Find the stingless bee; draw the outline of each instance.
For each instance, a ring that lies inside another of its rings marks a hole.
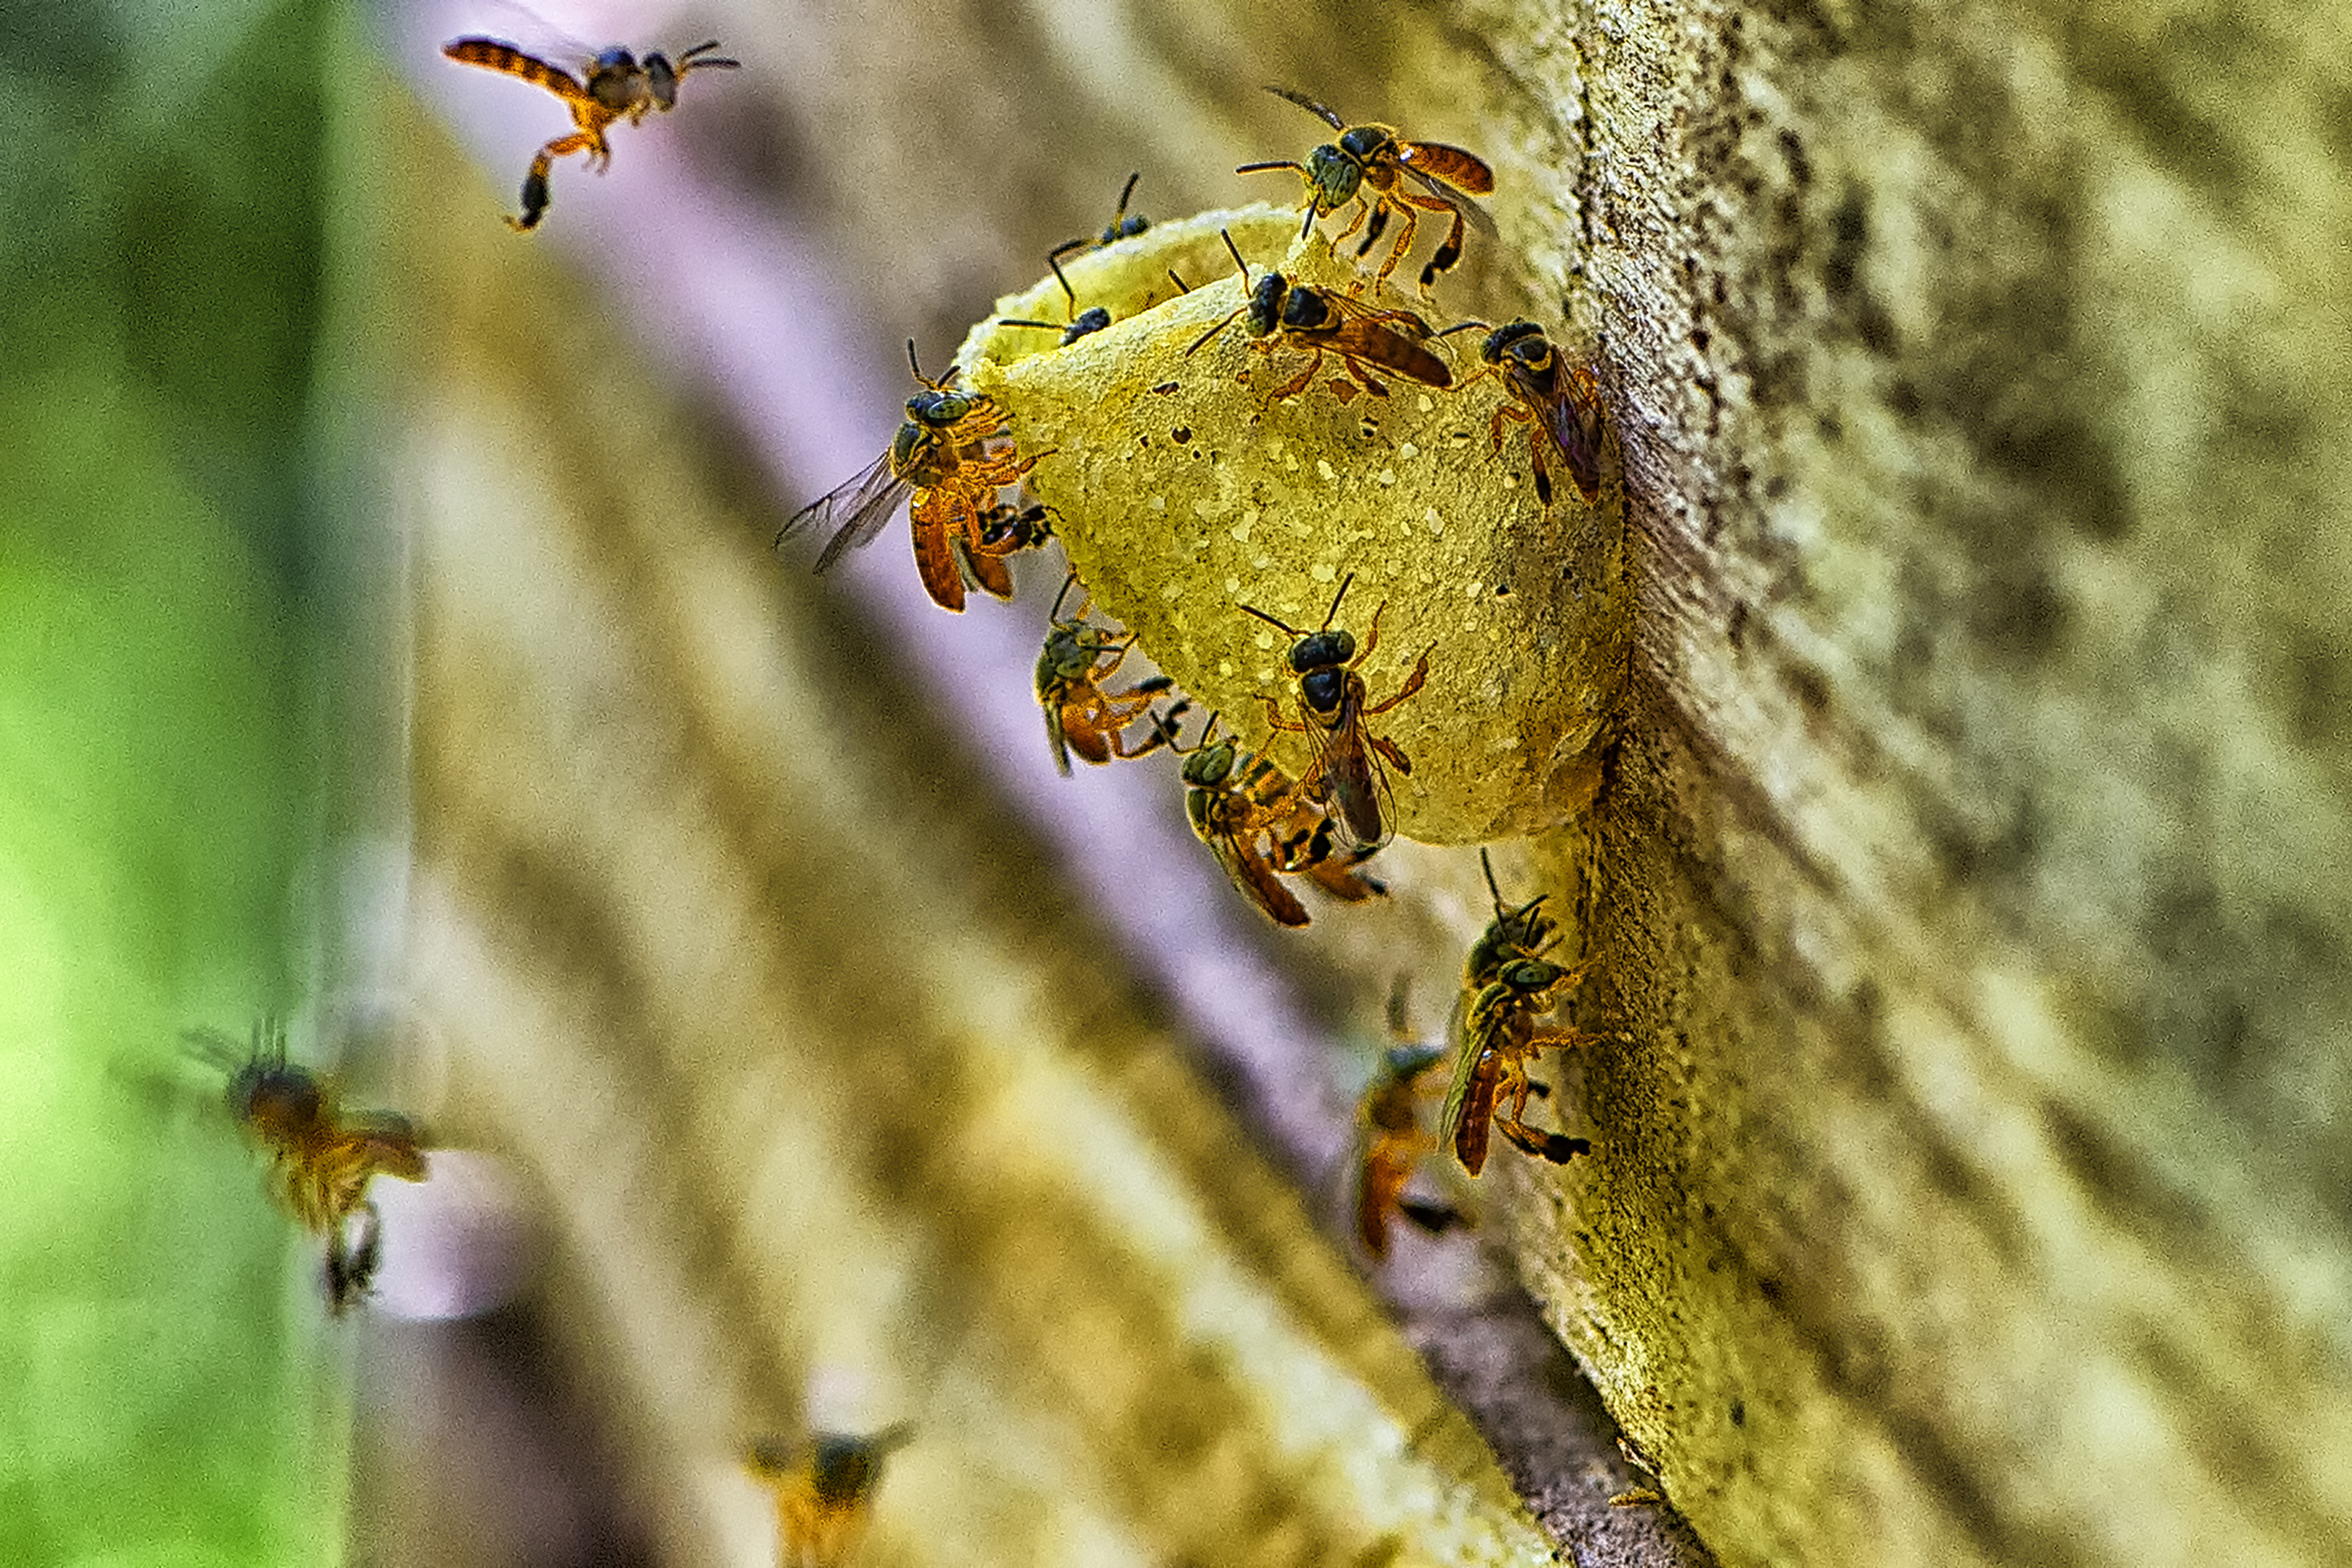
[[[1299,173],[1309,198],[1299,234],[1304,237],[1318,218],[1353,202],[1358,209],[1334,243],[1344,241],[1370,216],[1370,225],[1356,254],[1360,258],[1378,241],[1392,211],[1402,218],[1396,242],[1376,275],[1376,288],[1383,286],[1411,248],[1420,212],[1445,213],[1451,219],[1449,233],[1422,273],[1419,286],[1425,294],[1438,274],[1455,265],[1462,252],[1466,219],[1491,229],[1491,220],[1464,195],[1486,195],[1494,190],[1494,173],[1481,159],[1465,150],[1444,143],[1406,142],[1392,128],[1372,122],[1351,127],[1331,109],[1292,89],[1270,85],[1265,89],[1305,108],[1340,132],[1337,142],[1312,148],[1304,165],[1291,159],[1240,165],[1236,174],[1286,169]],[[1367,205],[1364,190],[1373,193]]]
[[[1524,905],[1507,905],[1500,893],[1487,850],[1481,848],[1480,858],[1496,915],[1465,957],[1464,978],[1465,1003],[1496,977],[1503,964],[1514,959],[1537,956],[1549,944],[1556,932],[1556,923],[1539,909],[1549,896],[1542,892]]]
[[[1129,215],[1127,209],[1132,192],[1141,176],[1138,171],[1131,173],[1122,190],[1112,222],[1098,235],[1090,239],[1082,237],[1064,242],[1049,252],[1049,259],[1056,259],[1074,251],[1107,248],[1121,240],[1143,233],[1150,226],[1150,220],[1140,215]]]
[[[886,1456],[912,1439],[913,1426],[903,1422],[869,1436],[820,1433],[795,1448],[764,1437],[752,1445],[745,1459],[748,1471],[772,1491],[777,1510],[781,1568],[833,1568],[847,1557],[865,1530]]]
[[[1112,759],[1142,756],[1171,742],[1169,721],[1155,718],[1150,737],[1130,750],[1124,732],[1147,713],[1154,698],[1173,685],[1165,676],[1154,676],[1120,693],[1107,692],[1100,683],[1117,671],[1134,641],[1132,633],[1113,632],[1088,623],[1086,611],[1066,620],[1059,616],[1064,599],[1076,578],[1068,577],[1049,615],[1049,631],[1034,669],[1035,688],[1058,770],[1068,777],[1072,750],[1089,764],[1103,765]]]
[[[1390,833],[1384,813],[1393,795],[1382,763],[1408,775],[1412,765],[1405,753],[1391,741],[1370,732],[1364,721],[1396,708],[1422,689],[1427,676],[1429,652],[1424,650],[1402,689],[1381,703],[1368,705],[1367,683],[1356,670],[1378,647],[1379,609],[1360,652],[1351,633],[1329,627],[1353,577],[1352,572],[1342,583],[1321,626],[1313,633],[1302,632],[1252,605],[1240,608],[1294,639],[1287,660],[1299,686],[1300,717],[1296,722],[1284,718],[1278,701],[1265,697],[1269,722],[1276,730],[1307,734],[1316,747],[1315,767],[1304,783],[1310,799],[1332,804],[1345,840],[1370,849],[1385,842]]]
[[[1004,555],[1036,540],[1031,533],[1012,543],[995,497],[999,489],[1017,484],[1044,454],[1020,459],[1011,448],[1005,417],[998,404],[983,395],[950,388],[956,366],[936,382],[921,374],[911,339],[908,345],[910,368],[923,390],[907,401],[905,420],[888,449],[858,475],[791,516],[775,537],[778,548],[809,527],[838,525],[818,557],[815,571],[827,572],[848,550],[868,542],[907,499],[919,574],[934,602],[953,612],[963,610],[967,593],[959,559],[985,592],[1009,600],[1014,587]]]
[[[1223,239],[1241,270],[1245,301],[1188,347],[1187,356],[1198,351],[1237,318],[1246,317],[1246,330],[1255,347],[1267,353],[1278,345],[1303,349],[1311,356],[1307,365],[1287,383],[1265,395],[1276,402],[1304,390],[1313,381],[1326,353],[1338,355],[1357,384],[1374,395],[1388,396],[1388,388],[1364,367],[1369,363],[1430,386],[1444,388],[1454,384],[1450,366],[1425,344],[1434,336],[1426,322],[1409,310],[1375,309],[1316,286],[1290,283],[1279,271],[1266,271],[1252,286],[1247,267],[1227,232]]]
[[[1486,1161],[1490,1123],[1522,1151],[1559,1164],[1591,1149],[1583,1138],[1538,1131],[1524,1123],[1525,1104],[1533,1089],[1527,1069],[1545,1047],[1572,1047],[1612,1037],[1570,1030],[1538,1032],[1534,1020],[1557,1007],[1561,994],[1581,982],[1588,966],[1569,970],[1537,958],[1511,958],[1502,963],[1492,979],[1466,1002],[1452,1079],[1443,1113],[1441,1136],[1472,1176],[1479,1173]]]
[[[1426,1078],[1446,1058],[1443,1047],[1424,1045],[1391,1046],[1360,1100],[1356,1205],[1357,1237],[1375,1263],[1387,1258],[1391,1216],[1401,1217],[1433,1235],[1469,1222],[1465,1216],[1450,1205],[1405,1195],[1404,1190],[1423,1156],[1440,1146],[1422,1126],[1419,1110]]]
[[[329,1080],[287,1060],[283,1024],[268,1018],[255,1026],[249,1047],[241,1049],[232,1037],[210,1029],[190,1030],[183,1037],[194,1053],[230,1072],[225,1100],[231,1116],[271,1160],[271,1192],[289,1215],[328,1244],[324,1268],[330,1308],[339,1317],[368,1292],[381,1260],[381,1218],[366,1192],[379,1173],[409,1182],[423,1182],[428,1173],[418,1131],[407,1119],[389,1111],[344,1112]]]
[[[1060,346],[1066,347],[1081,338],[1108,327],[1113,321],[1108,309],[1094,305],[1082,312],[1076,311],[1075,292],[1059,265],[1060,251],[1049,253],[1049,264],[1067,300],[1069,320],[1062,325],[1031,320],[1000,319],[997,325],[1058,331],[1062,334]]]
[[[1597,383],[1589,369],[1564,364],[1540,325],[1522,319],[1491,330],[1485,321],[1465,321],[1445,331],[1440,337],[1473,328],[1489,330],[1480,351],[1485,366],[1469,380],[1498,374],[1515,401],[1499,405],[1489,425],[1495,448],[1499,452],[1505,419],[1528,424],[1528,444],[1538,496],[1544,506],[1551,504],[1551,488],[1542,448],[1547,443],[1557,452],[1586,501],[1597,500],[1601,480],[1602,409]]]
[[[1301,874],[1341,901],[1357,902],[1385,893],[1385,888],[1359,868],[1377,847],[1344,849],[1337,843],[1331,820],[1303,786],[1265,756],[1243,750],[1234,737],[1214,738],[1217,718],[1213,715],[1182,763],[1188,818],[1197,837],[1210,848],[1235,887],[1277,924],[1297,928],[1309,923],[1308,911],[1279,878]]]
[[[591,166],[602,174],[612,157],[605,132],[619,120],[639,124],[649,109],[667,112],[675,107],[680,80],[694,70],[740,68],[740,61],[710,54],[720,46],[711,39],[681,53],[674,63],[660,52],[648,52],[641,62],[626,47],[611,47],[583,61],[579,77],[507,41],[486,37],[465,37],[444,45],[443,52],[448,58],[517,77],[552,92],[569,107],[576,130],[547,142],[534,156],[521,189],[521,215],[507,219],[517,231],[530,231],[539,223],[550,203],[549,176],[554,159],[585,151]]]

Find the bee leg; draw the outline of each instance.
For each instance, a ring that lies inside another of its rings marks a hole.
[[[382,1228],[379,1212],[372,1202],[361,1202],[344,1222],[331,1233],[324,1268],[331,1312],[340,1318],[369,1292],[382,1260]],[[347,1246],[347,1234],[357,1237]]]
[[[1417,230],[1417,217],[1412,202],[1400,200],[1397,206],[1402,216],[1396,241],[1387,259],[1377,273],[1377,283],[1385,289],[1391,277],[1410,251]]]
[[[1354,358],[1343,356],[1345,363],[1355,380],[1362,385],[1370,395],[1385,398],[1389,394],[1387,386],[1372,375]]]
[[[1421,274],[1420,286],[1422,293],[1426,297],[1439,273],[1449,269],[1457,263],[1461,256],[1465,231],[1465,220],[1457,209],[1454,213],[1450,231]]]
[[[1377,242],[1385,228],[1391,205],[1384,198],[1373,204],[1370,209],[1370,220],[1356,252],[1359,258],[1368,254],[1372,246]]]
[[[1267,402],[1276,402],[1297,395],[1311,383],[1320,366],[1323,351],[1318,348],[1309,348],[1310,358],[1302,372],[1282,386],[1267,395]]]
[[[1528,436],[1530,460],[1535,487],[1541,506],[1549,509],[1552,500],[1552,488],[1537,434],[1531,422]]]
[[[1355,210],[1349,221],[1332,242],[1335,249],[1355,232],[1359,226],[1364,222],[1370,209],[1360,194],[1354,200]]]

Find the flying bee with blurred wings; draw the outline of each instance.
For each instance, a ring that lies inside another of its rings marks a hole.
[[[935,381],[921,374],[911,339],[908,345],[910,368],[923,389],[906,402],[906,417],[889,448],[858,475],[791,516],[775,537],[778,549],[810,527],[835,529],[814,564],[818,573],[827,572],[847,551],[871,542],[904,499],[908,506],[918,572],[934,602],[950,611],[962,612],[966,602],[965,569],[988,594],[1009,600],[1014,589],[1006,556],[1050,536],[1050,531],[1015,526],[1024,513],[1006,514],[997,502],[997,491],[1018,483],[1045,453],[1021,459],[1013,451],[1003,409],[986,395],[951,388],[957,367]]]
[[[410,1182],[425,1181],[427,1172],[419,1132],[409,1121],[394,1112],[343,1112],[330,1080],[287,1060],[283,1024],[270,1018],[256,1025],[248,1048],[216,1030],[192,1030],[183,1037],[193,1053],[231,1073],[225,1103],[246,1134],[270,1156],[272,1194],[295,1219],[326,1241],[325,1278],[331,1310],[340,1316],[368,1292],[381,1260],[381,1218],[366,1189],[380,1173]]]
[[[1300,784],[1265,755],[1242,750],[1234,737],[1214,738],[1214,715],[1186,755],[1181,775],[1187,788],[1187,815],[1196,836],[1210,848],[1234,885],[1276,923],[1295,928],[1310,923],[1307,909],[1279,878],[1301,874],[1335,899],[1352,903],[1384,894],[1384,887],[1360,869],[1374,847],[1344,848],[1338,843],[1330,818]]]
[[[1090,764],[1102,765],[1113,759],[1142,756],[1172,741],[1172,721],[1183,711],[1181,702],[1164,718],[1155,717],[1150,737],[1130,750],[1124,732],[1147,714],[1154,699],[1173,686],[1169,678],[1155,675],[1121,692],[1107,692],[1101,683],[1117,671],[1134,642],[1133,634],[1116,632],[1090,624],[1085,612],[1066,620],[1059,616],[1063,602],[1076,578],[1068,577],[1050,613],[1049,631],[1034,671],[1036,694],[1045,713],[1048,738],[1060,773],[1069,776],[1071,751]]]
[[[1370,849],[1385,843],[1391,830],[1385,816],[1393,800],[1385,767],[1409,774],[1412,764],[1394,742],[1370,732],[1364,721],[1392,710],[1419,692],[1427,679],[1429,652],[1424,650],[1403,686],[1387,700],[1370,705],[1366,682],[1357,669],[1378,647],[1379,610],[1360,651],[1351,633],[1329,627],[1353,577],[1352,572],[1341,584],[1320,628],[1304,633],[1252,605],[1240,608],[1294,639],[1287,663],[1297,679],[1300,718],[1286,720],[1276,699],[1265,697],[1269,722],[1276,730],[1307,734],[1317,750],[1314,771],[1303,781],[1309,799],[1332,805],[1345,841]]]
[[[1256,348],[1269,353],[1277,346],[1303,349],[1312,357],[1296,376],[1266,395],[1268,402],[1279,401],[1306,389],[1320,369],[1324,354],[1337,354],[1356,383],[1374,395],[1388,396],[1388,387],[1366,369],[1368,363],[1429,386],[1443,388],[1453,385],[1452,369],[1425,344],[1435,335],[1422,319],[1409,310],[1376,309],[1316,286],[1292,283],[1277,271],[1266,271],[1252,285],[1248,268],[1228,233],[1223,237],[1241,272],[1245,301],[1195,341],[1186,351],[1188,356],[1207,344],[1237,318],[1245,318],[1245,329]],[[1355,389],[1335,379],[1334,386],[1351,397]]]
[[[1293,89],[1270,85],[1265,89],[1307,110],[1340,132],[1336,142],[1315,146],[1304,164],[1289,159],[1241,165],[1236,173],[1293,169],[1304,180],[1308,199],[1300,231],[1302,239],[1318,219],[1353,202],[1358,208],[1334,243],[1344,242],[1370,216],[1370,224],[1356,254],[1361,258],[1380,238],[1392,212],[1402,219],[1394,246],[1376,274],[1376,288],[1383,287],[1412,247],[1420,212],[1444,213],[1451,218],[1449,232],[1421,275],[1420,287],[1425,295],[1438,274],[1453,267],[1461,257],[1466,222],[1491,231],[1493,222],[1465,195],[1486,195],[1494,190],[1493,170],[1474,153],[1448,144],[1404,141],[1391,127],[1372,123],[1350,126],[1331,109]]]
[[[1541,326],[1522,319],[1496,329],[1475,320],[1446,329],[1440,337],[1472,329],[1488,330],[1480,352],[1485,366],[1462,384],[1490,375],[1499,375],[1515,401],[1498,406],[1489,424],[1494,447],[1500,451],[1503,422],[1507,419],[1529,425],[1528,442],[1535,483],[1540,502],[1549,507],[1552,492],[1543,452],[1547,444],[1558,454],[1586,502],[1597,501],[1601,481],[1602,411],[1598,385],[1589,369],[1564,364]]]
[[[546,89],[563,101],[572,116],[575,130],[548,142],[534,156],[520,191],[521,214],[507,220],[518,232],[535,228],[550,204],[549,177],[554,160],[584,151],[591,166],[601,174],[609,164],[611,153],[605,132],[619,121],[639,124],[649,109],[667,112],[676,106],[680,80],[695,70],[740,68],[740,61],[712,54],[720,45],[711,39],[682,52],[674,62],[657,50],[639,59],[627,48],[615,46],[593,53],[580,49],[578,75],[515,44],[495,37],[470,36],[446,43],[442,52],[453,60],[510,75]]]
[[[1442,1047],[1404,1043],[1390,1047],[1360,1100],[1355,1216],[1358,1239],[1375,1263],[1387,1258],[1391,1219],[1400,1216],[1433,1236],[1469,1223],[1467,1216],[1450,1205],[1408,1195],[1405,1191],[1423,1156],[1440,1147],[1421,1124],[1420,1107],[1428,1076],[1446,1059]],[[1393,1016],[1402,996],[1392,997],[1391,1032],[1401,1031],[1402,1020]]]
[[[867,1523],[884,1458],[913,1437],[912,1426],[901,1422],[870,1436],[821,1433],[796,1447],[766,1437],[753,1444],[745,1458],[747,1470],[772,1491],[776,1508],[780,1544],[779,1568],[836,1568],[855,1548]]]

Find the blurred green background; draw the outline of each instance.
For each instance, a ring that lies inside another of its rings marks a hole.
[[[184,1058],[178,1032],[205,1024],[242,1036],[263,1009],[293,1010],[297,1054],[312,1047],[300,1011],[313,1001],[335,682],[323,651],[344,641],[330,526],[348,421],[325,414],[338,374],[328,343],[333,100],[355,73],[347,17],[333,6],[184,0],[161,7],[55,0],[0,8],[0,300],[6,348],[0,370],[0,1561],[11,1563],[305,1563],[341,1557],[347,1338],[315,1331],[314,1259],[260,1196],[260,1172],[218,1106],[219,1073]]]

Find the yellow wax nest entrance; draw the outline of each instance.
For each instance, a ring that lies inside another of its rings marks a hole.
[[[1252,268],[1340,292],[1362,287],[1368,306],[1415,309],[1441,331],[1454,320],[1411,298],[1369,295],[1370,275],[1314,234],[1299,238],[1300,211],[1259,205],[1171,222],[1064,263],[1078,308],[1107,307],[1114,323],[1064,348],[1049,331],[998,326],[1000,319],[1063,320],[1068,304],[1054,278],[1001,301],[958,355],[966,384],[1001,404],[1019,452],[1040,457],[1029,478],[1097,610],[1127,626],[1159,668],[1255,748],[1273,736],[1265,697],[1297,721],[1288,640],[1240,608],[1248,604],[1305,631],[1320,626],[1341,580],[1354,576],[1332,626],[1354,633],[1360,652],[1379,611],[1378,646],[1359,667],[1375,705],[1399,690],[1424,650],[1429,678],[1421,693],[1370,723],[1410,756],[1412,774],[1391,773],[1397,831],[1427,843],[1465,844],[1529,834],[1574,814],[1591,795],[1592,758],[1626,668],[1631,602],[1623,563],[1622,490],[1612,433],[1599,505],[1586,504],[1560,470],[1549,512],[1528,478],[1527,425],[1507,420],[1497,452],[1489,422],[1509,395],[1496,375],[1463,386],[1482,367],[1475,329],[1434,343],[1456,385],[1441,390],[1371,366],[1389,396],[1335,393],[1346,372],[1334,355],[1297,396],[1266,400],[1307,363],[1307,351],[1249,336],[1242,318],[1189,356],[1190,346],[1247,298],[1219,231],[1227,229]],[[1276,739],[1272,754],[1295,774],[1309,772],[1311,741],[1295,732]]]

